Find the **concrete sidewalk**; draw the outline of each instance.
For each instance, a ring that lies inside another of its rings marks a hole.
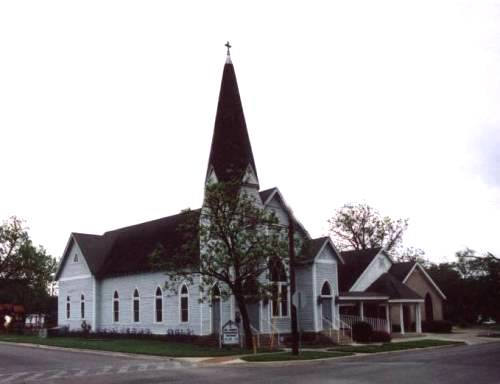
[[[481,328],[460,328],[454,327],[451,333],[427,333],[420,335],[413,333],[408,333],[403,336],[398,335],[392,339],[392,342],[400,342],[420,340],[429,339],[433,339],[449,341],[461,341],[469,345],[473,345],[497,342],[500,342],[500,338],[481,336],[480,335],[486,333],[486,330]]]

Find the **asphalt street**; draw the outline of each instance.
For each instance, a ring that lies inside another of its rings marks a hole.
[[[225,384],[248,383],[309,383],[370,384],[406,383],[411,384],[462,384],[496,384],[500,383],[500,343],[487,344],[366,356],[325,361],[263,364],[238,364],[210,366],[199,364],[195,365],[170,359],[143,359],[118,356],[105,356],[86,353],[50,350],[0,344],[0,384],[9,383],[101,383],[105,384],[118,383],[210,383]]]

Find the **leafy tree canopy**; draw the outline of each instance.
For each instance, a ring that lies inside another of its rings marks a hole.
[[[24,222],[20,219],[16,217],[11,217],[0,226],[0,301],[8,301],[23,304],[29,309],[35,307],[42,297],[48,296],[48,285],[52,281],[56,266],[56,260],[47,254],[46,250],[42,246],[37,247],[33,245]]]
[[[337,247],[342,250],[361,250],[378,247],[384,247],[389,252],[395,254],[401,246],[402,236],[408,225],[408,219],[392,219],[387,216],[381,216],[378,211],[366,204],[346,204],[336,211],[334,215],[329,221],[329,233]]]
[[[470,323],[475,323],[479,317],[486,318],[491,317],[500,321],[500,280],[500,259],[491,253],[487,253],[483,255],[477,254],[474,250],[467,248],[456,252],[456,261],[449,263],[431,264],[428,268],[429,273],[447,296],[445,303],[445,315],[447,319],[457,322]]]
[[[220,295],[226,297],[233,294],[238,305],[245,330],[247,348],[252,346],[252,335],[247,308],[247,304],[270,293],[272,289],[268,279],[270,266],[277,264],[288,265],[288,245],[287,228],[281,226],[274,212],[261,208],[251,195],[245,192],[238,183],[228,182],[224,183],[212,183],[206,187],[204,206],[199,217],[193,214],[191,219],[178,230],[186,237],[181,247],[167,256],[164,247],[158,247],[153,256],[153,263],[167,273],[166,287],[172,290],[177,289],[183,280],[191,281],[198,276],[201,280],[200,290],[211,289],[217,284]],[[210,295],[204,294],[205,299]]]

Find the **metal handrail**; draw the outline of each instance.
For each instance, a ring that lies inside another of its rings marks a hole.
[[[345,323],[342,319],[338,318],[339,326],[339,331],[341,331],[343,336],[345,337],[346,335],[346,329],[350,331],[349,332],[348,336],[352,343],[352,328],[349,324]]]
[[[250,324],[250,328],[251,328],[253,334],[257,336],[257,347],[260,348],[260,331],[256,329],[253,325]]]
[[[267,319],[266,318],[262,318],[270,327],[272,337],[276,332],[277,336],[277,345],[280,346],[280,335],[279,331],[274,325],[274,324]]]
[[[363,321],[368,323],[372,326],[374,330],[386,331],[387,329],[387,319],[377,318],[365,317],[361,318],[360,316],[350,315],[340,315],[340,317],[344,319],[346,324],[347,323],[352,327],[353,324],[357,322]]]
[[[327,318],[326,317],[322,317],[322,321],[324,322],[325,321],[331,326],[328,328],[329,332],[329,337],[332,338],[332,330],[335,329],[333,322],[331,321]]]
[[[335,325],[337,329],[337,343],[340,344],[340,335],[342,334],[343,338],[347,336],[352,342],[352,330],[351,326],[343,321],[338,317],[335,317],[334,322],[335,320]],[[328,319],[324,319],[327,320],[328,322]],[[345,331],[348,330],[348,332]]]

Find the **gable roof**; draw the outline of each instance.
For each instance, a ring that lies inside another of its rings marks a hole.
[[[391,267],[389,271],[389,272],[401,281],[403,281],[415,264],[415,262],[409,261],[408,262],[404,262],[394,263]]]
[[[326,236],[314,239],[310,239],[303,248],[298,258],[302,262],[306,263],[307,262],[312,262],[322,248],[326,240]]]
[[[362,250],[344,251],[339,254],[343,258],[344,264],[339,264],[338,268],[339,285],[340,291],[347,292],[353,285],[379,252],[380,252],[382,248],[369,248],[371,249]]]
[[[402,283],[406,283],[406,282],[410,276],[414,271],[414,270],[418,268],[433,287],[437,292],[443,299],[447,299],[446,295],[445,295],[434,281],[430,276],[422,265],[417,262],[415,262],[404,278],[403,277]]]
[[[240,181],[250,164],[257,176],[257,170],[255,164],[245,120],[237,82],[234,67],[231,61],[227,59],[223,72],[216,116],[208,164],[207,175],[212,166],[215,171],[218,181],[224,182],[233,181]]]
[[[102,235],[97,235],[77,233],[72,233],[71,237],[60,264],[55,279],[57,280],[61,273],[72,241],[76,241],[81,249],[89,268],[94,275],[100,278],[107,276],[143,272],[153,270],[149,258],[158,245],[162,245],[165,250],[165,257],[179,248],[185,240],[187,232],[198,227],[189,225],[190,220],[199,221],[200,209],[184,212],[178,214],[107,232]],[[184,224],[188,224],[186,229],[181,228]],[[195,236],[198,234],[193,232],[190,236]]]
[[[285,212],[290,215],[292,219],[294,224],[295,230],[299,232],[307,239],[311,239],[310,235],[302,224],[298,220],[295,216],[293,212],[284,199],[281,193],[277,187],[259,192],[262,202],[265,208],[271,201],[275,197],[277,197],[278,201]]]
[[[265,206],[268,201],[268,199],[273,195],[274,191],[275,193],[278,189],[275,187],[269,189],[261,191],[259,193],[260,196],[263,204],[264,204]]]
[[[388,296],[390,300],[423,300],[422,297],[415,292],[410,288],[402,283],[394,276],[387,272],[380,276],[377,280],[368,287],[366,291],[383,293]]]
[[[110,241],[105,241],[104,236],[80,233],[72,233],[73,237],[76,242],[80,248],[84,256],[88,266],[92,274],[96,275],[104,263],[107,252],[109,251]]]
[[[329,244],[337,257],[343,264],[343,260],[341,256],[334,246],[331,240],[328,236],[325,236],[314,239],[310,239],[306,241],[305,245],[302,249],[300,254],[297,257],[297,261],[300,263],[305,264],[314,262],[316,258],[326,245]]]

